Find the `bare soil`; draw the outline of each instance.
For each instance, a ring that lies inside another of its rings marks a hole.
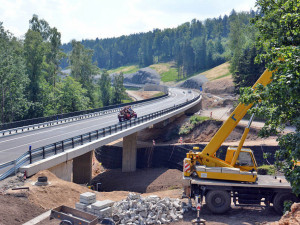
[[[169,124],[165,127],[153,128],[148,128],[138,133],[138,140],[145,142],[152,142],[153,139],[157,144],[159,143],[170,144],[177,143],[179,138],[178,132],[181,125],[188,122],[189,117],[183,115],[171,124]],[[183,143],[205,143],[209,142],[216,133],[223,123],[222,121],[214,120],[207,120],[198,125],[194,128],[190,134],[184,135],[179,135],[183,137]],[[259,128],[251,128],[251,129],[246,139],[246,144],[255,141],[256,144],[265,144],[267,140],[258,137]],[[228,142],[236,142],[240,140],[242,136],[245,126],[243,125],[238,125],[231,133],[225,141]],[[269,138],[272,142],[276,141],[276,137]]]
[[[203,87],[204,92],[214,94],[233,94],[234,92],[234,84],[231,76],[227,76],[210,82],[205,83]]]
[[[182,191],[181,187],[182,175],[181,171],[163,168],[151,169],[139,170],[134,173],[123,173],[119,170],[110,170],[98,175],[95,179],[102,182],[101,189],[114,190],[110,192],[100,191],[102,192],[95,192],[84,186],[61,180],[48,171],[41,171],[25,183],[30,189],[23,198],[5,195],[0,195],[0,225],[10,225],[21,224],[52,208],[63,205],[74,207],[76,202],[78,202],[80,194],[88,191],[96,193],[97,200],[112,199],[110,200],[119,201],[125,198],[129,192],[133,192],[137,191],[144,196],[155,194],[162,198],[166,197],[177,198],[181,198]],[[277,221],[281,218],[276,214],[272,208],[266,209],[252,207],[242,208],[238,208],[232,205],[232,209],[224,215],[215,215],[210,212],[204,204],[201,217],[208,221],[207,225],[219,224],[217,225],[231,224],[267,224],[271,222]],[[192,211],[184,214],[183,221],[170,224],[179,225],[191,224],[191,220],[196,218],[196,212]],[[38,176],[47,176],[50,183],[48,186],[37,186],[33,185]],[[47,219],[39,224],[59,224],[59,221],[50,221]],[[187,201],[185,198],[183,201]]]
[[[28,201],[27,197],[18,197],[11,195],[0,195],[0,224],[3,225],[15,225],[22,224],[46,211],[46,210],[39,206],[31,203],[32,202]]]

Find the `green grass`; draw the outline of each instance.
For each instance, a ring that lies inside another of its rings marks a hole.
[[[129,103],[134,101],[128,99],[124,99],[123,98],[122,103]]]
[[[161,74],[161,81],[165,82],[176,81],[178,77],[178,73],[177,68],[170,68],[170,70]]]
[[[109,70],[108,71],[109,74],[114,73],[118,73],[123,72],[125,74],[134,73],[138,71],[139,69],[140,68],[136,65],[132,65],[128,66],[124,66]]]
[[[152,96],[152,98],[162,96],[166,94],[164,92],[160,92]]]
[[[274,165],[263,165],[259,167],[258,168],[258,174],[263,175],[274,175],[276,170]]]
[[[229,72],[225,74],[212,79],[211,81],[219,79],[225,77],[229,76],[232,74]]]
[[[182,125],[179,130],[179,135],[186,135],[192,132],[193,130],[197,125],[202,123],[202,122],[210,119],[209,117],[205,117],[197,115],[193,115],[192,117],[191,115],[189,122]]]
[[[136,87],[126,87],[126,90],[137,91],[141,89],[142,88]]]

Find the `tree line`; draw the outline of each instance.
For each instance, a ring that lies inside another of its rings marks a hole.
[[[99,68],[92,62],[93,51],[84,47],[81,43],[74,40],[71,44],[71,51],[67,56],[61,49],[61,33],[54,27],[50,27],[46,20],[40,19],[34,14],[32,18],[29,22],[29,28],[25,35],[24,40],[19,40],[3,27],[3,23],[0,22],[0,82],[1,108],[0,113],[1,123],[5,123],[19,120],[46,116],[89,109],[114,104],[121,103],[125,97],[125,89],[122,82],[124,78],[122,73],[116,76],[112,86],[109,75],[105,70],[101,72],[101,76],[97,83],[93,79],[93,75],[99,74]],[[67,59],[70,65],[71,75],[64,78],[61,73],[60,63],[63,58]]]
[[[92,40],[82,40],[81,43],[87,48],[94,50],[93,61],[101,68],[109,69],[131,64],[137,64],[141,67],[145,67],[155,63],[171,61],[175,61],[178,71],[178,79],[187,77],[193,74],[218,65],[226,61],[230,60],[232,53],[230,46],[230,37],[235,44],[234,37],[242,35],[238,32],[248,25],[250,18],[253,18],[257,13],[252,10],[248,12],[237,12],[233,9],[229,16],[226,15],[218,18],[206,19],[204,22],[194,19],[190,22],[187,22],[175,28],[159,29],[155,29],[146,33],[141,33],[118,37]],[[72,43],[68,43],[61,46],[65,53],[71,52],[72,47]],[[67,60],[63,60],[61,64],[63,68],[68,66]],[[251,33],[244,32],[248,35],[247,39],[251,39]],[[238,57],[238,53],[233,52],[234,57]],[[244,44],[241,40],[239,44]]]
[[[299,133],[300,127],[300,65],[299,61],[300,57],[300,2],[292,0],[257,0],[256,5],[261,14],[252,19],[252,27],[255,31],[255,43],[248,46],[238,52],[240,56],[239,60],[233,58],[231,61],[232,70],[237,72],[238,85],[243,86],[247,86],[244,81],[253,79],[254,69],[262,71],[265,65],[272,73],[272,82],[265,87],[259,85],[255,93],[251,87],[242,89],[240,101],[246,104],[254,103],[259,107],[254,107],[250,112],[265,118],[265,124],[259,133],[261,137],[266,137],[276,134],[280,148],[276,153],[276,168],[284,172],[287,179],[291,184],[294,193],[299,197],[300,191],[300,166],[296,163],[300,161],[300,137]],[[286,125],[294,126],[295,130],[291,132],[282,132]]]

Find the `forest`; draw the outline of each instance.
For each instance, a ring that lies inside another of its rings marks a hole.
[[[168,28],[163,30],[155,29],[146,33],[135,34],[113,38],[90,40],[81,40],[82,45],[94,51],[92,58],[99,68],[111,69],[126,65],[136,64],[143,68],[155,63],[174,61],[176,65],[178,73],[178,80],[221,64],[231,59],[232,55],[237,58],[245,46],[250,46],[255,40],[255,31],[250,24],[250,19],[258,14],[252,10],[248,12],[237,12],[233,9],[229,16],[226,15],[218,18],[206,19],[204,22],[194,19],[190,22],[187,22],[173,29]],[[72,51],[72,43],[62,44],[62,48],[66,54]],[[67,60],[63,60],[61,64],[63,68],[68,66]]]
[[[5,123],[14,121],[53,115],[101,107],[111,104],[116,104],[126,101],[125,89],[122,82],[124,78],[122,73],[116,76],[112,85],[109,75],[106,71],[102,71],[100,79],[96,83],[92,76],[100,73],[100,69],[92,62],[93,51],[84,47],[80,42],[73,40],[71,44],[73,50],[67,55],[61,50],[61,33],[54,27],[50,27],[47,21],[40,19],[34,14],[32,18],[29,22],[29,28],[25,35],[24,40],[19,40],[6,30],[0,21],[0,82],[1,104],[0,117],[1,115],[1,123]],[[64,78],[61,73],[60,63],[63,58],[67,58],[70,65],[71,75]]]

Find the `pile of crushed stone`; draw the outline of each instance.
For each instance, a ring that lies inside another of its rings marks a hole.
[[[149,224],[165,224],[178,221],[182,219],[185,208],[184,204],[178,199],[174,199],[166,197],[162,199],[156,195],[152,195],[145,197],[143,197],[138,194],[133,193],[129,193],[126,199],[115,203],[112,210],[113,214],[118,216],[121,224],[142,224],[140,225]]]
[[[197,89],[199,90],[204,84],[204,83],[208,82],[208,79],[203,75],[199,75],[188,79],[182,83],[181,83],[176,86],[184,88]]]

